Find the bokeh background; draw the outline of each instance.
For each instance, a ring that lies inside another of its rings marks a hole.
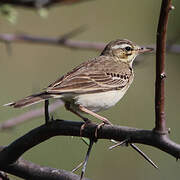
[[[0,16],[0,33],[15,33],[24,32],[32,35],[50,37],[57,37],[74,29],[82,25],[87,25],[87,30],[73,39],[90,41],[95,42],[108,42],[117,38],[127,38],[141,45],[155,44],[156,38],[156,32],[160,9],[161,0],[146,1],[142,0],[133,1],[105,0],[96,0],[65,6],[56,6],[50,9],[47,18],[41,18],[36,11],[17,8],[19,14],[17,24],[13,25]],[[4,104],[41,90],[54,80],[68,71],[73,67],[86,60],[93,57],[98,56],[100,52],[85,50],[74,50],[58,46],[12,43],[12,54],[8,55],[5,44],[0,43],[0,71],[1,93],[0,104]],[[161,180],[178,179],[180,175],[180,164],[171,156],[157,149],[143,145],[138,145],[141,149],[151,157],[154,162],[158,164],[159,168],[157,171],[130,147],[122,147],[109,151],[108,148],[112,144],[107,140],[100,140],[93,148],[88,164],[86,172],[86,176],[94,180],[125,179],[151,180],[156,179]],[[155,54],[151,54],[142,57],[140,63],[135,66],[135,80],[125,96],[116,106],[106,111],[100,113],[111,120],[112,123],[125,126],[130,126],[139,128],[150,129],[154,128],[154,94],[155,72]],[[23,156],[25,159],[41,165],[46,166],[69,170],[73,169],[77,165],[84,159],[87,147],[80,138],[64,137],[59,136],[42,143],[27,152]],[[170,137],[175,141],[180,143],[180,123],[179,119],[180,115],[180,69],[180,54],[167,53],[166,70],[167,74],[166,87],[166,109],[167,125],[171,130]],[[0,132],[0,145],[7,145],[30,130],[44,123],[44,117],[34,119],[8,131],[4,131]],[[168,31],[168,40],[176,40],[175,43],[180,43],[180,10],[179,12],[180,4],[179,0],[173,0],[175,10],[170,13]],[[29,108],[23,109],[13,109],[6,107],[1,107],[0,112],[1,116],[0,123],[17,116],[34,108],[42,107],[42,103]],[[79,121],[77,117],[66,111],[63,107],[52,113],[55,118],[69,119]],[[14,180],[19,178],[12,176]]]

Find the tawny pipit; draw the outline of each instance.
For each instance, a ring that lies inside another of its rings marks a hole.
[[[19,108],[31,105],[50,98],[60,98],[65,104],[66,109],[74,113],[80,117],[87,123],[87,118],[83,117],[81,113],[84,112],[89,114],[103,121],[103,123],[112,124],[106,118],[99,115],[94,112],[96,112],[107,109],[116,104],[124,95],[131,84],[133,80],[134,75],[132,65],[133,61],[137,55],[146,52],[153,50],[150,48],[146,48],[136,45],[130,41],[125,39],[121,40],[117,39],[119,40],[112,41],[105,47],[101,54],[97,58],[91,59],[81,64],[48,86],[46,90],[40,93],[29,96],[19,101],[13,102],[6,104],[8,106],[12,106],[15,108]]]

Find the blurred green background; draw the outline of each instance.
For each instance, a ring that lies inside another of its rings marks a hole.
[[[97,42],[108,42],[117,38],[127,38],[141,45],[155,44],[156,32],[160,9],[161,1],[149,1],[139,0],[135,1],[103,0],[96,0],[88,2],[65,6],[57,6],[50,9],[48,17],[44,19],[39,16],[36,11],[30,10],[16,9],[19,13],[17,24],[13,25],[8,22],[4,18],[0,17],[0,33],[15,33],[23,32],[38,36],[53,37],[57,37],[74,29],[82,25],[87,25],[88,29],[73,39]],[[68,71],[73,67],[90,58],[97,56],[100,52],[85,50],[74,50],[56,46],[25,44],[12,44],[12,55],[8,55],[5,44],[0,43],[0,69],[1,97],[0,104],[4,104],[41,90],[54,80]],[[138,155],[136,152],[129,147],[116,148],[109,152],[108,147],[112,144],[107,140],[100,140],[93,148],[87,167],[86,176],[93,180],[126,179],[150,180],[155,179],[161,180],[178,179],[180,175],[179,172],[180,164],[171,156],[157,149],[143,145],[137,145],[158,164],[159,170],[155,169]],[[155,72],[155,54],[150,54],[143,57],[141,62],[135,67],[135,80],[125,96],[116,106],[106,111],[100,113],[111,120],[112,123],[125,126],[130,126],[139,128],[150,129],[154,128],[154,94]],[[25,159],[41,165],[68,170],[72,169],[84,159],[87,147],[80,138],[64,137],[59,136],[42,143],[27,152],[23,156]],[[171,132],[170,137],[175,141],[180,143],[180,135],[179,131],[180,123],[179,119],[180,115],[180,82],[179,84],[180,73],[179,69],[180,63],[180,54],[175,54],[169,53],[167,56],[166,70],[167,74],[166,87],[166,101],[167,127],[171,128]],[[0,132],[0,145],[7,145],[30,130],[44,123],[44,118],[40,117],[25,123],[10,131]],[[176,43],[180,43],[180,10],[179,12],[180,4],[179,0],[173,0],[173,4],[176,9],[170,13],[168,32],[168,40],[176,39]],[[6,107],[1,108],[1,123],[11,118],[21,114],[33,108],[41,107],[42,103],[29,108],[23,109],[13,109]],[[53,113],[55,118],[72,119],[79,121],[77,117],[68,112],[62,107]],[[20,179],[14,176],[13,179]]]

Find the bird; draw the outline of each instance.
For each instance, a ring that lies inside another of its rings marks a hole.
[[[116,104],[125,94],[132,83],[134,78],[133,63],[134,59],[140,54],[154,50],[148,47],[142,47],[137,45],[129,40],[125,39],[118,39],[112,41],[107,44],[99,56],[86,61],[82,63],[49,85],[46,89],[39,93],[28,96],[23,99],[3,105],[6,106],[10,106],[16,108],[20,108],[24,107],[47,100],[51,98],[59,98],[64,102],[65,108],[78,116],[84,120],[85,124],[91,121],[88,118],[84,117],[84,113],[89,114],[102,121],[102,124],[106,124],[113,125],[107,118],[97,114],[97,112],[108,109]]]

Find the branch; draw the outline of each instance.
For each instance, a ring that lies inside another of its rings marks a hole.
[[[41,126],[32,130],[9,145],[0,152],[0,170],[4,166],[16,162],[21,155],[28,150],[40,143],[50,138],[58,135],[65,136],[80,136],[80,129],[83,123],[84,122],[79,122],[59,120],[53,120],[52,122]],[[117,141],[122,141],[125,139],[129,139],[129,143],[137,143],[149,145],[157,148],[173,156],[178,159],[180,156],[180,145],[175,143],[169,139],[168,135],[162,135],[152,130],[145,130],[127,127],[117,126],[112,126],[104,125],[98,132],[98,139],[113,139]],[[83,131],[82,136],[92,139],[94,138],[95,132],[97,125],[93,124],[89,124],[91,125],[86,126]]]
[[[156,116],[155,125],[155,131],[157,131],[161,133],[166,133],[167,129],[166,128],[165,109],[165,76],[166,78],[165,69],[165,60],[166,40],[166,35],[168,20],[169,11],[172,9],[171,0],[162,0],[161,10],[159,20],[157,32],[157,40],[156,59],[156,76],[155,95],[155,118]]]
[[[15,42],[18,43],[30,43],[48,45],[53,45],[64,46],[69,48],[73,48],[78,49],[76,48],[83,49],[98,50],[102,50],[105,46],[107,44],[103,43],[91,42],[83,41],[73,40],[67,39],[70,37],[64,37],[65,35],[62,36],[57,38],[38,37],[37,37],[25,34],[0,34],[0,41],[10,44],[9,43]]]
[[[78,49],[83,49],[99,51],[103,50],[106,44],[107,43],[99,42],[93,42],[74,40],[70,40],[69,37],[64,38],[64,35],[60,37],[54,37],[49,38],[45,37],[39,37],[26,34],[0,34],[0,41],[6,43],[6,44],[15,43],[29,43],[45,45],[50,45],[61,46],[69,48]],[[180,53],[180,45],[178,44],[174,44],[170,43],[170,46],[167,47],[168,52],[176,53]],[[146,45],[147,47],[151,47],[155,49],[155,45]],[[71,36],[72,38],[72,35]]]
[[[14,1],[10,0],[1,0],[0,5],[4,4],[8,4],[21,7],[28,8],[36,8],[49,7],[53,5],[60,4],[65,5],[65,4],[67,5],[81,2],[85,2],[89,0],[12,0]]]
[[[56,168],[43,167],[39,165],[35,164],[31,162],[26,161],[21,158],[22,159],[20,159],[14,163],[3,167],[2,165],[0,168],[9,173],[22,178],[30,180],[69,180],[79,180],[80,178],[81,177],[77,175],[68,171],[56,169]],[[89,180],[86,178],[82,179],[85,180]],[[7,179],[2,179],[5,180],[9,180]]]

